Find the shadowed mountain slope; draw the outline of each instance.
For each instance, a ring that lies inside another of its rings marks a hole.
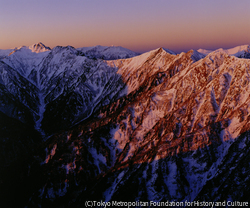
[[[127,59],[108,60],[86,57],[84,53],[69,46],[67,47],[57,47],[41,53],[46,53],[40,60],[38,65],[27,74],[24,70],[12,72],[14,65],[4,59],[1,67],[3,80],[7,80],[4,71],[10,73],[14,77],[7,76],[9,81],[1,81],[3,94],[11,98],[9,103],[14,103],[13,92],[17,101],[25,110],[27,106],[30,117],[34,116],[33,127],[43,136],[44,140],[36,151],[31,153],[33,159],[30,164],[36,164],[30,176],[26,178],[30,195],[25,195],[23,201],[29,208],[38,205],[56,207],[83,207],[86,200],[120,201],[189,201],[198,200],[215,201],[231,200],[246,201],[249,190],[249,127],[250,60],[238,58],[223,51],[215,51],[206,55],[194,50],[176,55],[168,53],[161,48]],[[27,82],[32,92],[20,94],[23,82]],[[8,116],[23,122],[24,118],[9,113]],[[8,82],[18,85],[11,91]],[[31,185],[34,178],[39,181],[35,186]],[[24,115],[27,115],[21,107],[16,108]],[[32,111],[29,102],[35,104]],[[9,182],[2,182],[5,187]],[[20,83],[15,81],[17,76]],[[235,179],[235,183],[229,183]]]

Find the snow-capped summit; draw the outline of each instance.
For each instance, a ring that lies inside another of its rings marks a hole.
[[[191,58],[193,61],[197,61],[205,57],[205,55],[195,50],[189,50],[191,51],[187,52],[191,54]]]
[[[5,57],[4,62],[21,73],[23,76],[27,77],[30,73],[32,69],[37,67],[44,57],[49,53],[51,49],[40,42],[39,43],[31,45],[32,46],[22,46],[18,48],[16,48]]]
[[[40,53],[48,51],[52,50],[51,49],[43,44],[44,43],[39,42],[39,43],[31,45],[32,46],[21,46],[17,48],[15,48],[10,54],[9,52],[9,56],[16,52],[21,51],[23,52],[21,53],[29,53],[27,54],[34,53]]]
[[[168,53],[174,55],[175,55],[177,54],[173,51],[169,49],[165,48],[162,48]]]
[[[57,46],[55,47],[51,50],[52,54],[64,53],[64,52],[73,54],[77,55],[75,54],[79,54],[79,51],[74,48],[75,47],[69,46]]]
[[[233,48],[227,49],[220,48],[216,50],[214,50],[215,51],[222,51],[228,54],[228,55],[237,57],[242,58],[250,58],[250,46],[248,45],[240,45],[242,46],[238,46]],[[213,50],[199,49],[198,52],[203,54],[205,55],[207,55],[212,52],[214,51]]]
[[[39,43],[31,45],[30,47],[29,45],[29,49],[33,52],[38,53],[48,51],[52,50],[51,49],[51,48],[44,45],[43,43],[39,42]]]
[[[1,204],[9,204],[13,197],[23,198],[23,206],[31,207],[35,204],[40,206],[61,207],[66,200],[69,207],[83,207],[86,200],[111,201],[179,201],[213,202],[217,201],[244,202],[249,198],[250,134],[249,110],[250,98],[250,81],[249,76],[250,60],[245,58],[249,51],[248,45],[226,50],[221,49],[211,52],[206,56],[194,50],[173,55],[160,48],[126,59],[118,59],[121,54],[132,55],[129,50],[119,47],[112,47],[97,46],[80,50],[70,46],[58,46],[48,51],[42,52],[44,45],[38,44],[31,47],[22,47],[0,61],[0,122],[1,130],[0,147],[1,169],[0,192],[9,197]],[[229,54],[244,55],[244,59],[236,58]],[[114,58],[113,54],[118,60],[102,60],[102,58]],[[133,191],[127,195],[128,190]]]
[[[201,53],[205,55],[209,55],[208,54],[214,51],[212,50],[200,49],[196,50],[200,53]]]

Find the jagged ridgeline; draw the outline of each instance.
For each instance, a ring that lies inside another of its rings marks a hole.
[[[122,47],[108,47],[100,46],[76,49],[70,46],[50,48],[39,43],[28,47],[22,47],[11,50],[0,50],[0,85],[1,151],[0,188],[3,192],[3,203],[31,207],[37,206],[48,207],[83,207],[86,200],[108,201],[153,201],[157,202],[172,201],[182,202],[186,201],[248,201],[249,185],[249,133],[250,73],[249,46],[242,46],[227,50],[208,51],[203,49],[177,54],[167,49],[160,48],[140,55]],[[14,195],[18,201],[12,200]]]

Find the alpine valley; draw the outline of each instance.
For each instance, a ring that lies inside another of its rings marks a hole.
[[[141,54],[116,46],[100,46],[80,48],[58,46],[52,49],[40,43],[29,46],[0,51],[0,207],[85,207],[86,201],[109,202],[115,201],[128,202],[186,202],[201,201],[212,202],[225,201],[249,202],[250,187],[250,46],[246,45],[226,50],[222,49],[211,51],[202,49],[176,54],[171,50],[160,48]]]

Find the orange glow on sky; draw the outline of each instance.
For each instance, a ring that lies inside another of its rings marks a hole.
[[[226,48],[246,44],[250,44],[250,0],[245,0],[237,1],[231,0],[209,1],[189,0],[191,1],[173,0],[167,1],[163,0],[149,1],[151,0],[123,1],[102,0],[88,1],[84,0],[80,1],[55,0],[51,1],[47,0],[40,1],[22,0],[11,0],[0,6],[0,13],[0,48],[4,49],[18,47],[22,45],[31,45],[38,42],[42,42],[46,45],[52,48],[58,45],[71,45],[75,47],[79,47],[99,45],[113,45],[122,46],[138,52],[142,52],[160,47],[166,47],[176,52],[202,48],[209,49],[214,49],[222,47]]]

